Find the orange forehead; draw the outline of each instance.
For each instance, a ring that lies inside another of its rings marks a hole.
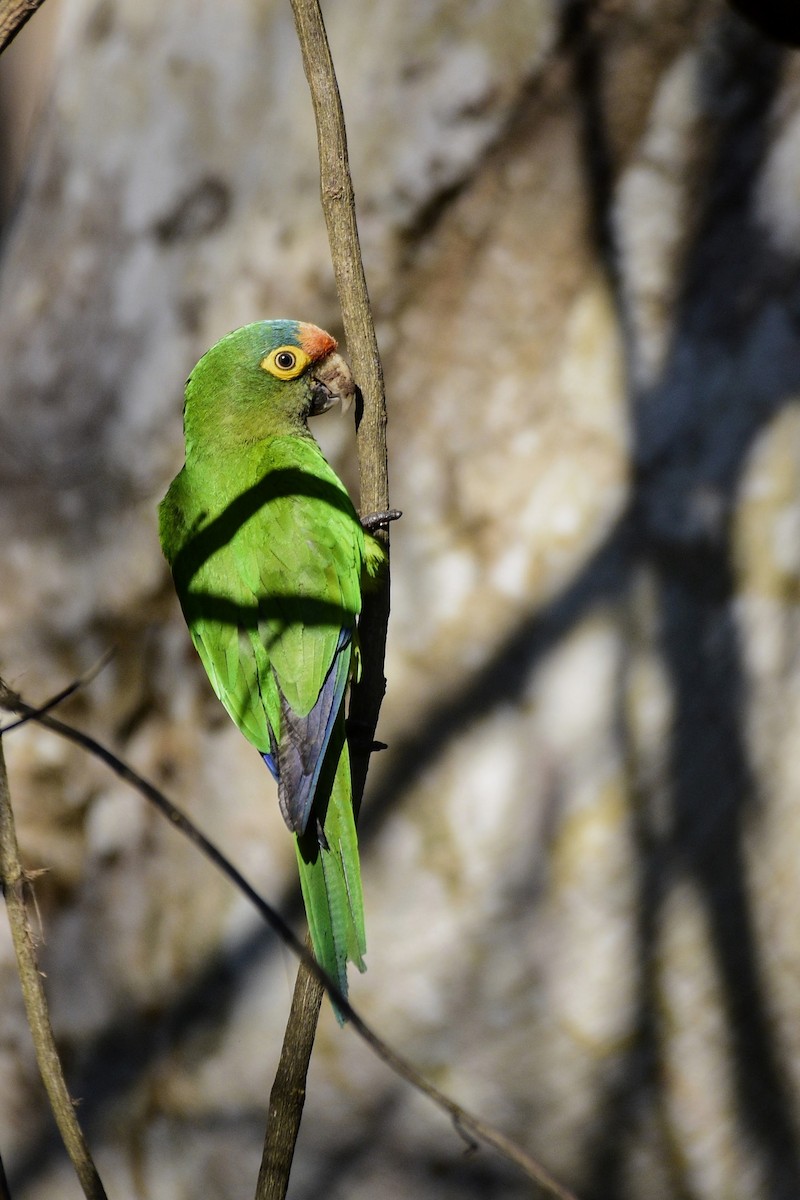
[[[337,343],[333,337],[319,327],[308,323],[298,322],[297,327],[297,335],[299,344],[313,361],[319,360],[336,349]]]

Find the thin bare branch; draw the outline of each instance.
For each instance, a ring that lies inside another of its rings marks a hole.
[[[34,938],[28,919],[25,896],[27,882],[20,861],[2,742],[0,738],[0,877],[5,898],[27,1018],[33,1040],[38,1066],[58,1128],[87,1200],[106,1200],[106,1194],[75,1115],[73,1103],[68,1091],[53,1034],[40,970],[38,964]]]
[[[295,23],[315,114],[320,170],[321,197],[348,351],[362,399],[361,412],[356,414],[361,514],[390,512],[386,431],[387,413],[383,374],[360,249],[353,187],[350,173],[344,117],[333,63],[318,0],[292,0]],[[389,610],[388,572],[384,587],[366,597],[358,631],[363,655],[362,676],[351,697],[350,725],[359,731],[353,752],[354,792],[356,807],[361,800],[369,761],[369,752],[385,690],[384,663]],[[374,531],[388,548],[388,528]]]
[[[320,171],[321,196],[348,350],[356,380],[363,395],[363,411],[358,430],[358,443],[362,512],[377,512],[389,509],[385,394],[382,370],[360,250],[354,195],[350,173],[344,117],[333,63],[318,0],[292,0],[293,13],[316,120]]]
[[[265,1141],[256,1192],[257,1200],[283,1200],[290,1173],[298,1131],[301,1121],[305,1098],[305,1085],[324,988],[313,972],[303,964],[298,972],[280,1058],[271,1092]],[[296,1030],[310,1031],[312,1035],[298,1038]],[[306,949],[311,956],[310,939],[306,940]]]
[[[517,1166],[549,1196],[562,1200],[576,1200],[574,1193],[560,1183],[527,1152],[491,1125],[474,1116],[432,1085],[402,1056],[393,1050],[363,1019],[320,967],[313,956],[278,913],[247,881],[238,870],[177,806],[156,787],[94,738],[49,714],[33,717],[41,725],[78,745],[101,760],[126,782],[152,803],[222,871],[249,900],[302,963],[308,972],[344,1014],[354,1029],[382,1061],[412,1086],[424,1094],[450,1118],[459,1133],[494,1148],[500,1155]],[[14,712],[33,713],[34,709],[0,682],[0,707]],[[294,1087],[293,1076],[281,1081],[281,1087]],[[312,1003],[313,991],[308,991],[306,1003]]]
[[[27,22],[42,5],[45,0],[0,0],[0,54],[9,45]]]
[[[356,414],[361,512],[370,514],[389,510],[386,408],[384,381],[361,254],[342,106],[330,49],[318,0],[292,0],[293,14],[316,121],[322,204],[348,351],[361,395]],[[287,1190],[294,1149],[302,1119],[306,1075],[315,1036],[322,995],[319,983],[300,965],[271,1101],[256,1200],[283,1200]],[[389,569],[382,587],[365,598],[359,625],[362,665],[361,680],[352,688],[349,715],[354,810],[359,813],[381,704],[385,691],[384,663],[389,611]],[[375,532],[383,540],[388,554],[388,529]],[[270,1145],[276,1138],[284,1144],[280,1150]]]
[[[334,982],[327,977],[314,958],[276,910],[266,902],[237,869],[180,809],[175,805],[157,788],[106,747],[89,735],[58,719],[40,712],[26,703],[0,680],[0,708],[30,716],[32,720],[71,741],[102,761],[116,774],[153,804],[171,824],[187,837],[250,901],[269,925],[322,983],[323,991],[326,986],[337,1004],[347,1009],[347,1003]]]
[[[113,656],[115,650],[111,649],[104,653],[95,665],[83,675],[76,679],[67,686],[30,713],[22,716],[4,726],[0,726],[0,736],[7,734],[40,716],[49,712],[94,680],[101,670],[106,666]]]

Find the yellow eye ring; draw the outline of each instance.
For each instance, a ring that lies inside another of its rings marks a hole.
[[[289,380],[297,378],[308,366],[311,362],[310,356],[299,347],[290,345],[279,346],[260,362],[260,367],[280,380]]]

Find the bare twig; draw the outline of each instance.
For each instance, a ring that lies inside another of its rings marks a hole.
[[[547,1194],[560,1200],[577,1200],[572,1192],[553,1178],[547,1170],[524,1150],[494,1127],[469,1113],[456,1102],[433,1086],[404,1058],[385,1043],[357,1012],[276,910],[251,886],[238,870],[180,809],[175,806],[162,792],[112,752],[89,735],[50,715],[34,716],[38,724],[66,738],[100,759],[120,777],[152,803],[220,869],[248,899],[304,965],[308,972],[350,1021],[351,1025],[379,1058],[450,1117],[457,1131],[470,1142],[474,1139],[492,1147],[503,1157],[517,1166]],[[36,710],[6,688],[0,680],[0,707],[10,711],[33,714]],[[282,1088],[295,1086],[291,1075],[280,1082]]]
[[[301,1121],[305,1098],[305,1085],[324,988],[313,972],[303,963],[299,969],[278,1066],[270,1095],[267,1128],[256,1192],[257,1200],[282,1200],[290,1173],[298,1131]],[[297,1038],[297,1029],[312,1030],[312,1037]],[[310,939],[306,940],[306,949],[310,955]]]
[[[27,704],[0,680],[0,708],[21,713],[77,745],[99,759],[159,810],[171,824],[187,837],[250,900],[262,916],[278,935],[318,978],[330,983],[329,989],[336,1003],[347,1009],[347,1002],[317,964],[315,959],[278,913],[252,887],[240,872],[178,807],[162,792],[96,739],[70,725]]]
[[[356,419],[361,513],[386,512],[389,508],[385,394],[382,371],[361,254],[347,148],[345,122],[333,63],[318,0],[292,0],[293,14],[316,120],[320,173],[321,198],[349,356],[362,397]],[[301,1122],[305,1092],[305,1080],[316,1031],[322,992],[301,964],[270,1104],[256,1200],[283,1200],[287,1190],[294,1149]],[[365,598],[359,626],[362,661],[361,679],[351,693],[348,727],[356,735],[351,741],[353,804],[357,815],[363,793],[379,712],[385,690],[384,661],[389,612],[389,577],[388,568],[382,588]],[[382,540],[388,553],[388,530],[375,531]],[[284,1144],[280,1152],[270,1144],[277,1138]]]
[[[7,47],[37,10],[42,6],[44,0],[0,0],[0,54]]]
[[[7,734],[40,716],[49,712],[91,682],[108,663],[115,652],[111,649],[106,651],[92,668],[46,701],[40,707],[4,726],[0,726],[0,736]]]
[[[363,398],[357,432],[361,511],[363,515],[390,512],[386,431],[387,417],[384,381],[360,249],[344,119],[334,67],[318,0],[291,0],[295,22],[316,119],[322,203],[349,356]],[[363,793],[371,746],[385,689],[384,664],[389,608],[388,571],[383,588],[366,596],[358,630],[363,659],[362,677],[352,691],[349,725],[358,730],[357,745],[352,749],[354,802],[357,809]],[[388,549],[388,529],[379,529],[374,531]]]
[[[106,1194],[75,1115],[73,1104],[66,1085],[52,1030],[40,971],[38,965],[34,939],[28,919],[25,900],[26,878],[20,862],[2,743],[0,738],[0,878],[4,892],[28,1023],[31,1030],[39,1069],[58,1128],[87,1200],[105,1200]]]
[[[359,423],[358,442],[362,512],[368,513],[389,509],[386,439],[386,409],[383,376],[361,256],[352,183],[350,174],[344,118],[332,59],[318,0],[292,0],[293,13],[316,120],[320,169],[321,196],[348,350],[355,378],[363,395],[363,416]]]

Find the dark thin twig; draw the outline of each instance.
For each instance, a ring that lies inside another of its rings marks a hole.
[[[89,735],[54,717],[40,714],[0,682],[0,707],[23,713],[41,725],[73,742],[102,761],[123,780],[139,792],[151,803],[208,858],[212,861],[249,900],[278,935],[328,989],[336,1003],[346,1010],[348,1006],[346,1000],[339,992],[335,983],[327,977],[314,958],[277,911],[268,904],[238,870],[180,809],[176,806],[157,788],[106,747]]]
[[[2,743],[0,738],[0,872],[27,1018],[33,1040],[38,1066],[56,1123],[87,1200],[106,1200],[106,1194],[75,1115],[73,1103],[68,1091],[53,1034],[40,970],[38,964],[34,939],[28,919],[25,896],[27,881],[20,861]]]
[[[572,1192],[553,1178],[541,1164],[498,1130],[471,1114],[423,1078],[408,1061],[386,1044],[362,1018],[275,909],[250,885],[241,873],[209,839],[157,788],[107,748],[87,734],[52,716],[45,715],[33,718],[41,725],[78,745],[102,761],[121,778],[157,807],[168,820],[200,849],[252,903],[259,913],[287,945],[350,1021],[351,1025],[380,1059],[412,1086],[421,1092],[450,1117],[458,1131],[467,1135],[468,1145],[474,1139],[492,1147],[503,1157],[517,1166],[546,1193],[561,1200],[577,1200]],[[0,707],[16,712],[33,713],[34,709],[0,683]]]
[[[41,6],[45,0],[0,0],[0,54],[9,45],[27,22]]]
[[[114,650],[109,648],[92,668],[48,700],[42,705],[28,714],[24,715],[4,726],[0,726],[0,737],[49,712],[91,682],[110,661],[114,654]]]

